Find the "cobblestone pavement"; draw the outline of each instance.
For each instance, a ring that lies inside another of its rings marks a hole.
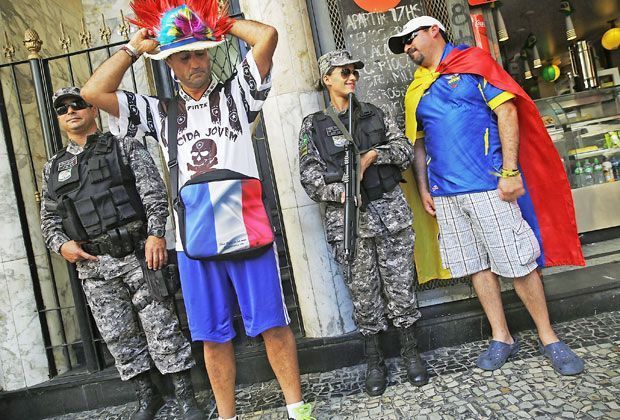
[[[415,388],[408,383],[397,358],[389,361],[390,385],[383,396],[369,398],[363,391],[365,365],[340,369],[330,372],[302,375],[302,383],[305,399],[313,403],[315,417],[320,420],[327,419],[462,419],[529,418],[544,419],[569,418],[620,419],[620,310],[555,325],[557,334],[587,361],[585,373],[575,377],[558,376],[538,351],[535,333],[531,331],[520,332],[521,348],[519,354],[498,371],[486,372],[475,367],[475,358],[489,343],[481,341],[448,348],[442,348],[423,354],[432,376],[431,381],[425,387]],[[274,419],[286,419],[286,410],[281,406],[283,399],[275,381],[240,387],[237,391],[238,410],[243,420]],[[135,408],[135,403],[121,406],[57,417],[56,420],[108,419],[126,419]],[[198,399],[211,418],[216,418],[209,392],[201,392]],[[171,401],[159,412],[158,419],[174,419],[179,411]]]

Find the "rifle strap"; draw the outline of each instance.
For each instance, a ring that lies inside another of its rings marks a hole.
[[[330,106],[325,109],[324,113],[330,117],[336,125],[349,144],[351,144],[353,149],[353,155],[356,161],[359,169],[359,162],[360,154],[359,149],[350,132],[346,129],[344,125],[336,114],[333,106]],[[357,197],[359,194],[358,202],[359,208],[365,209],[365,205],[362,199],[363,195],[359,195],[362,191],[360,184],[360,179],[358,175],[355,187]],[[352,110],[348,111],[352,113]]]
[[[354,147],[355,153],[359,153],[357,145],[354,140],[350,132],[346,129],[344,125],[336,114],[333,106],[328,106],[324,112],[331,118],[347,141],[349,141]]]
[[[168,149],[169,159],[168,164],[173,207],[176,203],[178,195],[178,185],[179,171],[177,157],[178,150],[177,147],[178,125],[178,99],[176,95],[168,101],[167,107]]]

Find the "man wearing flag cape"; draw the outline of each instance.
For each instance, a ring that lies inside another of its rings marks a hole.
[[[235,20],[228,16],[227,4],[219,8],[218,0],[133,0],[131,5],[136,17],[131,22],[140,28],[128,43],[101,65],[82,89],[82,94],[89,101],[110,114],[110,132],[135,135],[138,129],[158,140],[180,186],[215,171],[240,174],[245,178],[259,179],[258,168],[252,142],[251,125],[265,101],[271,86],[271,67],[278,36],[274,27],[250,20]],[[290,321],[284,300],[275,246],[267,245],[258,253],[233,259],[228,257],[217,260],[191,258],[184,248],[179,233],[184,228],[177,223],[177,255],[185,306],[192,340],[203,342],[205,364],[221,419],[236,419],[235,394],[236,363],[232,340],[236,334],[233,324],[234,309],[239,306],[247,335],[263,337],[268,358],[284,394],[289,418],[310,420],[311,408],[302,399],[295,338],[289,326]],[[203,196],[197,201],[204,204],[203,225],[214,227],[202,242],[225,244],[230,232],[259,226],[256,213],[248,213],[246,203],[248,198],[262,197],[256,183],[243,185],[225,180],[236,188],[218,189],[210,196]],[[124,74],[143,53],[155,60],[165,60],[181,86],[176,99],[171,102],[118,89]],[[209,49],[225,42],[226,33],[236,37],[252,47],[227,80],[217,81],[212,76]],[[169,159],[168,146],[176,158]]]
[[[515,290],[533,319],[539,335],[541,353],[548,358],[556,372],[565,375],[579,374],[584,368],[583,361],[558,339],[550,323],[543,287],[537,267],[556,265],[584,265],[576,228],[571,192],[563,166],[533,102],[521,88],[488,54],[479,48],[448,44],[443,24],[429,15],[410,20],[400,32],[388,39],[388,46],[394,54],[405,53],[419,66],[405,96],[406,135],[415,145],[415,174],[405,174],[408,181],[406,194],[414,213],[417,242],[415,259],[421,283],[430,279],[471,276],[472,282],[491,327],[492,339],[488,348],[477,359],[477,366],[486,370],[498,369],[519,350],[519,340],[509,332],[502,304],[498,276],[513,278]]]

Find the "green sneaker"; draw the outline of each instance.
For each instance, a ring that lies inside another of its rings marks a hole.
[[[290,418],[289,420],[316,420],[316,418],[311,416],[312,410],[311,404],[310,403],[306,403],[302,405],[293,409],[295,417]]]

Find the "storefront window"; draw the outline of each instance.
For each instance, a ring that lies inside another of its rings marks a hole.
[[[562,159],[572,190],[579,234],[594,232],[620,226],[620,152],[620,80],[618,76],[619,52],[604,49],[601,43],[602,36],[609,28],[608,21],[619,14],[620,5],[595,0],[590,7],[572,8],[572,2],[556,2],[550,10],[550,2],[525,0],[521,2],[491,2],[483,7],[501,10],[503,27],[509,36],[504,42],[495,41],[501,51],[504,66],[535,101],[548,131]],[[497,13],[492,20],[497,24]]]
[[[613,227],[620,225],[620,187],[620,86],[607,88],[593,89],[577,93],[549,97],[536,101],[544,122],[563,160],[573,192],[577,218],[578,229],[580,233]]]

